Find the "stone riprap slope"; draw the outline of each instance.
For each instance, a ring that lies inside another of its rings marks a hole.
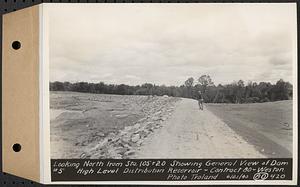
[[[162,122],[172,115],[175,105],[181,98],[153,96],[127,96],[115,95],[95,94],[68,92],[50,92],[50,110],[51,158],[134,158],[135,152],[143,142],[146,137],[157,129],[161,127]]]

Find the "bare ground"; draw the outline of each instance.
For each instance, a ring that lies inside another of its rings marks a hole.
[[[113,95],[66,92],[50,92],[50,116],[51,158],[79,158],[83,157],[102,158],[113,158],[120,157],[119,151],[123,157],[125,152],[132,154],[131,147],[137,147],[137,143],[141,143],[140,139],[154,131],[173,111],[173,105],[180,98],[143,96],[129,96]],[[146,124],[148,125],[143,135],[138,137],[132,133],[138,130],[136,127],[141,127]],[[121,137],[119,133],[124,133],[124,130],[129,132],[126,133],[127,143],[121,142],[113,142],[117,141],[116,137]],[[118,148],[117,152],[113,151]]]
[[[51,92],[50,104],[51,132],[51,158],[136,158],[247,158],[282,157],[291,155],[291,122],[290,109],[285,103],[270,103],[243,105],[226,105],[214,104],[206,105],[203,111],[198,109],[197,101],[190,99],[184,99],[169,97],[135,96],[129,96],[94,94],[66,92]]]

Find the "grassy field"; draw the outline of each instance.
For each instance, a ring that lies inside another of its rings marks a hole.
[[[292,100],[282,101],[262,103],[244,104],[206,104],[207,108],[220,118],[226,123],[234,130],[243,137],[250,143],[254,145],[260,152],[270,157],[291,157],[292,153],[292,134],[293,129],[292,118]]]
[[[167,97],[137,96],[131,96],[96,94],[69,92],[50,92],[50,117],[51,157],[54,158],[77,158],[86,150],[88,150],[96,145],[108,136],[116,136],[118,132],[126,127],[135,125],[137,122],[144,121],[150,116],[158,111],[163,110],[167,107],[169,103],[172,103],[179,99]]]

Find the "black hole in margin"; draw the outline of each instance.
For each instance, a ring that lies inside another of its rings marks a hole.
[[[21,43],[18,41],[14,41],[12,44],[12,48],[16,50],[20,49],[21,47]]]
[[[21,151],[21,145],[17,143],[13,145],[13,149],[16,153],[17,152]]]

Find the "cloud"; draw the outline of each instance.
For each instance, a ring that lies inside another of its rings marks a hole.
[[[95,4],[91,5],[85,4],[48,5],[50,34],[50,81],[69,81],[74,82],[79,81],[98,82],[103,81],[107,83],[141,84],[146,82],[169,85],[180,85],[189,77],[197,78],[203,74],[210,74],[215,83],[226,83],[241,79],[246,80],[275,82],[281,78],[291,81],[293,58],[295,54],[296,28],[296,4],[252,4],[137,4],[133,5],[117,4]]]
[[[291,66],[292,64],[292,54],[290,53],[285,53],[283,54],[275,55],[270,58],[270,63],[275,66],[282,66],[286,65]]]

